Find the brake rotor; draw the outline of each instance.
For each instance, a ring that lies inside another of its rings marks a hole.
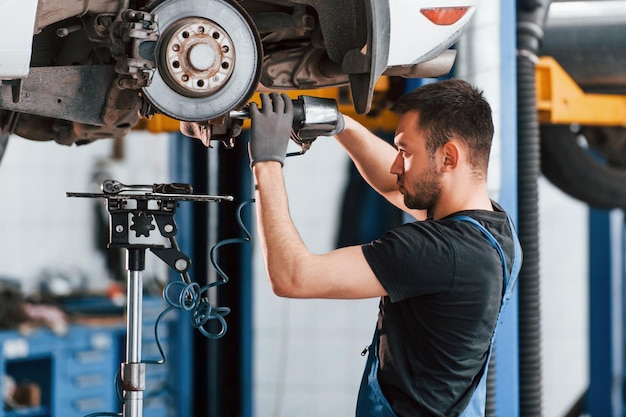
[[[203,121],[217,118],[246,103],[255,91],[260,76],[262,59],[260,39],[244,9],[236,5],[220,0],[206,0],[202,2],[193,2],[186,0],[167,0],[156,7],[152,13],[157,16],[160,34],[155,51],[157,66],[149,86],[142,88],[146,98],[161,112],[175,119],[186,121]]]

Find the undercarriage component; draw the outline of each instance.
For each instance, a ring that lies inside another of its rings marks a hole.
[[[537,107],[541,130],[541,169],[546,178],[568,195],[599,208],[626,208],[626,145],[626,83],[622,36],[623,28],[626,21],[626,1],[567,1],[551,3],[541,47],[542,56],[536,66],[537,92]]]
[[[21,114],[17,123],[11,128],[11,132],[28,139],[39,140],[53,140],[61,144],[70,145],[74,143],[88,142],[102,138],[117,138],[125,136],[141,117],[142,109],[145,105],[136,90],[119,90],[114,82],[117,76],[112,67],[105,65],[69,66],[31,68],[29,77],[21,82],[19,100],[15,101],[11,88],[0,86],[0,109]]]
[[[119,75],[117,82],[118,87],[130,89],[137,89],[149,85],[155,65],[154,52],[154,45],[158,39],[158,29],[155,15],[144,11],[137,11],[128,9],[121,12],[121,19],[114,20],[110,29],[111,37],[111,52],[116,61],[115,70]]]
[[[620,127],[597,127],[587,126],[582,128],[568,125],[542,125],[541,130],[541,164],[542,172],[550,182],[569,195],[590,205],[598,208],[609,209],[617,208],[626,209],[626,139],[626,128]]]
[[[263,72],[260,80],[263,86],[269,89],[279,90],[284,89],[312,89],[346,85],[349,81],[348,75],[341,73],[340,65],[330,60],[324,50],[305,45],[275,52],[265,57],[263,65]]]
[[[389,45],[389,30],[391,25],[388,7],[378,0],[370,0],[366,5],[367,21],[372,23],[367,28],[367,42],[364,49],[351,49],[342,59],[342,70],[349,74],[351,90],[356,111],[363,114],[369,112],[375,84],[387,67],[389,51],[385,48],[378,47],[378,45]]]
[[[99,66],[64,66],[31,68],[29,77],[22,81],[21,92],[18,101],[14,100],[11,89],[0,86],[0,107],[6,110],[27,113],[31,113],[46,117],[54,117],[66,120],[73,120],[80,123],[93,124],[102,124],[101,117],[102,110],[109,87],[117,75],[111,66],[103,65]],[[75,86],[80,86],[76,91]]]
[[[163,52],[160,64],[162,74],[167,84],[175,91],[180,94],[191,97],[207,97],[223,88],[230,77],[235,67],[235,49],[231,38],[221,27],[208,19],[196,18],[188,18],[182,20],[172,27],[167,35],[163,35],[167,41],[163,46]]]
[[[10,135],[8,132],[0,132],[0,162],[1,162],[7,148]]]
[[[538,117],[541,125],[541,170],[547,179],[568,195],[599,208],[626,208],[626,121],[623,116],[626,111],[626,97],[618,95],[584,93],[561,67],[552,58],[542,57],[536,67]]]
[[[52,140],[66,145],[87,143],[100,138],[121,138],[139,121],[160,113],[185,123],[196,123],[228,136],[241,126],[218,126],[230,111],[242,109],[256,91],[308,90],[342,86],[350,87],[353,108],[359,115],[371,111],[374,86],[382,74],[401,77],[435,77],[448,73],[454,61],[454,52],[447,50],[462,32],[472,14],[477,0],[462,0],[463,19],[443,24],[429,17],[433,12],[445,14],[456,7],[413,8],[406,14],[405,0],[47,0],[24,0],[18,8],[10,1],[9,12],[0,15],[0,62],[19,60],[21,68],[16,71],[0,65],[0,129],[34,140]],[[14,28],[33,19],[35,28],[19,31]],[[22,115],[9,127],[5,122],[13,112]],[[26,13],[20,20],[10,21],[11,14]],[[19,58],[12,50],[16,44],[21,49]],[[405,38],[415,39],[409,48]]]
[[[445,51],[441,54],[430,60],[421,63],[408,66],[396,66],[388,67],[383,74],[389,76],[395,76],[405,78],[435,78],[450,72],[456,59],[456,51],[451,49]]]
[[[252,95],[257,87],[261,65],[261,50],[260,43],[252,24],[244,10],[224,1],[212,0],[201,2],[192,2],[181,0],[169,0],[156,7],[153,12],[158,18],[160,37],[155,50],[157,65],[149,86],[144,87],[143,91],[149,101],[161,112],[176,119],[186,121],[203,121],[220,117],[232,109],[243,106]]]
[[[584,91],[599,93],[626,94],[626,56],[624,52],[624,28],[626,24],[626,0],[595,1],[552,1],[547,18],[541,48],[541,54],[555,58],[559,63]]]
[[[84,15],[88,12],[95,15],[107,13],[112,14],[117,14],[124,3],[128,3],[128,0],[99,0],[95,1],[91,0],[75,0],[71,1],[63,0],[38,1],[37,19],[35,26],[35,34],[39,33],[45,28],[55,23],[78,16]]]

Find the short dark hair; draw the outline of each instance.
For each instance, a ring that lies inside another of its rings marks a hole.
[[[426,147],[432,154],[454,136],[465,143],[469,150],[469,164],[482,176],[486,176],[491,146],[494,130],[491,107],[483,96],[483,92],[477,89],[467,82],[459,79],[449,79],[423,85],[404,95],[391,107],[392,111],[401,115],[413,111],[419,112],[419,127],[426,133],[427,141]]]

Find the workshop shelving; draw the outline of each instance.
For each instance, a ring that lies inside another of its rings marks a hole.
[[[116,375],[125,357],[125,342],[126,332],[125,323],[123,319],[103,325],[71,325],[65,335],[58,335],[47,329],[39,328],[28,335],[15,331],[0,331],[0,392],[5,392],[13,381],[19,386],[23,394],[18,405],[3,395],[0,399],[0,417],[83,417],[88,414],[99,412],[119,412],[121,408],[115,384]],[[168,364],[146,364],[146,387],[144,405],[145,413],[155,417],[173,415],[171,395],[168,388],[171,381]],[[143,357],[145,361],[157,361],[161,359],[155,343],[154,322],[163,304],[159,303],[153,308],[147,303],[149,312],[144,314]],[[168,327],[170,320],[160,325],[159,334],[164,351],[169,351]]]

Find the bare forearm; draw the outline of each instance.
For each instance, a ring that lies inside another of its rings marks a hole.
[[[385,195],[398,191],[395,176],[389,173],[389,169],[396,155],[396,150],[388,143],[379,138],[362,125],[345,115],[345,130],[336,137],[338,141],[344,148],[354,163],[360,174],[371,186],[381,194]]]
[[[253,165],[255,185],[257,220],[260,241],[263,251],[269,279],[275,294],[285,297],[298,298],[340,298],[344,299],[378,297],[387,294],[366,261],[360,246],[345,247],[320,255],[310,253],[300,237],[290,217],[284,181],[280,165],[275,162],[263,162]]]
[[[282,170],[279,164],[273,163],[261,163],[255,165],[253,169],[255,184],[257,222],[260,240],[266,264],[268,275],[274,291],[280,295],[285,293],[287,289],[297,285],[295,281],[299,261],[308,251],[304,245],[291,219],[288,206],[288,202]]]
[[[335,136],[338,141],[345,149],[363,178],[367,181],[369,185],[396,207],[404,211],[420,221],[426,217],[425,211],[413,210],[406,207],[404,203],[404,197],[400,192],[397,183],[397,176],[390,173],[391,166],[397,155],[396,149],[390,144],[375,135],[362,125],[349,117],[344,116],[345,128],[341,134]]]

